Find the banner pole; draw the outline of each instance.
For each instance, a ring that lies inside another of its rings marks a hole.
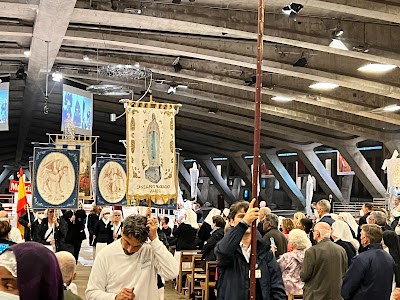
[[[261,100],[262,78],[263,43],[264,21],[264,0],[259,0],[258,11],[258,26],[257,49],[256,87],[255,100],[254,127],[254,134],[253,157],[252,191],[252,198],[255,199],[254,207],[258,207],[258,189],[260,142],[260,132],[261,110]],[[256,296],[256,278],[255,273],[256,269],[257,247],[257,232],[256,221],[255,219],[251,225],[251,245],[250,268],[250,300],[255,300]],[[265,276],[268,274],[260,274]]]

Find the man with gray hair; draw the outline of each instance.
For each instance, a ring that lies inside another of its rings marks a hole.
[[[271,209],[268,207],[261,207],[259,213],[258,223],[257,228],[261,235],[262,236],[264,236],[266,232],[265,232],[263,228],[264,220],[263,220],[267,214],[271,213]]]
[[[320,220],[318,221],[328,223],[331,227],[335,220],[329,215],[331,208],[331,206],[328,200],[324,200],[324,199],[317,202],[316,209]]]
[[[264,229],[266,233],[263,238],[263,239],[267,244],[269,250],[269,246],[273,246],[270,244],[275,243],[276,248],[275,254],[276,258],[279,258],[279,256],[287,252],[287,246],[288,242],[285,236],[278,230],[278,226],[279,220],[277,215],[275,214],[270,213],[265,216],[264,221]]]
[[[87,300],[129,300],[136,299],[159,300],[157,284],[157,273],[166,280],[169,280],[177,277],[179,272],[179,267],[176,260],[159,239],[157,235],[158,224],[154,218],[148,218],[138,215],[131,215],[124,220],[121,238],[108,245],[97,254],[89,279],[86,291],[86,296]]]
[[[387,224],[387,217],[385,213],[380,211],[372,211],[370,215],[367,220],[368,220],[368,224],[375,224],[381,227],[382,231],[390,230],[394,230]]]
[[[321,222],[315,225],[314,230],[314,238],[317,244],[306,250],[302,268],[300,275],[302,281],[305,282],[303,296],[304,300],[326,299],[335,300],[342,300],[340,293],[341,291],[342,277],[346,271],[348,265],[346,252],[341,246],[337,245],[330,240],[331,229],[329,223]]]
[[[65,251],[61,251],[54,254],[56,255],[56,256],[61,270],[65,289],[64,290],[64,300],[82,300],[82,298],[72,292],[69,288],[73,280],[75,280],[77,274],[76,273],[76,264],[75,257],[69,252]]]

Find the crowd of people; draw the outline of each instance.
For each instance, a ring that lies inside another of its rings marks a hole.
[[[76,266],[82,241],[88,238],[93,250],[94,262],[86,289],[87,300],[118,299],[164,299],[163,288],[165,280],[174,280],[179,274],[179,254],[186,250],[201,250],[204,261],[216,261],[217,266],[216,287],[210,292],[210,299],[249,299],[249,279],[251,248],[251,223],[257,221],[256,284],[256,299],[288,299],[322,300],[326,299],[363,300],[400,300],[400,248],[399,237],[400,199],[395,199],[393,207],[390,212],[365,202],[360,212],[361,217],[357,220],[348,212],[333,214],[329,200],[321,200],[313,204],[314,216],[306,216],[301,212],[295,213],[292,218],[277,216],[262,201],[259,208],[254,206],[254,202],[239,201],[223,211],[213,208],[206,213],[197,205],[182,207],[175,218],[164,217],[157,219],[151,217],[151,210],[147,210],[145,216],[137,214],[124,217],[121,210],[94,206],[88,217],[81,204],[77,211],[48,209],[34,213],[29,210],[19,218],[19,223],[25,227],[24,237],[18,236],[19,230],[12,227],[6,210],[0,211],[0,295],[0,299],[81,299],[77,294],[77,287],[73,282],[76,277]],[[170,249],[175,249],[175,257],[171,253]],[[86,225],[89,237],[84,234]]]

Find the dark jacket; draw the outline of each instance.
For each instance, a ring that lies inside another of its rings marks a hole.
[[[382,245],[378,243],[374,243],[367,246],[367,250],[355,257],[349,269],[343,278],[343,283],[341,291],[342,297],[346,300],[350,299],[353,300],[389,300],[391,295],[394,267],[395,264],[393,259],[390,254],[385,252],[382,248]]]
[[[78,240],[83,241],[81,240],[85,239],[84,234],[86,216],[86,212],[81,209],[74,212],[71,210],[69,210],[63,213],[63,217],[66,222],[68,225],[68,229],[65,241],[67,243],[73,244],[74,242]],[[72,222],[71,219],[74,214],[75,216],[75,221]]]
[[[207,261],[215,261],[216,259],[215,252],[214,254],[214,249],[217,243],[223,238],[224,234],[224,228],[222,228],[218,227],[214,232],[212,232],[211,236],[206,242],[204,245],[203,252],[203,259]]]
[[[71,249],[66,249],[65,241],[65,237],[67,233],[68,227],[66,223],[62,217],[58,219],[59,226],[56,226],[54,231],[54,235],[56,250],[56,252],[61,251],[65,251],[65,250],[69,251]],[[50,245],[50,243],[46,241],[46,236],[45,236],[48,229],[48,218],[44,218],[41,223],[39,229],[38,238],[40,243],[44,245]]]
[[[197,230],[187,224],[183,223],[180,226],[173,231],[173,235],[177,238],[176,247],[176,251],[187,250],[195,250],[196,248],[195,242]]]
[[[94,234],[96,237],[95,241],[93,242],[93,246],[96,246],[97,243],[105,243],[109,244],[113,242],[113,234],[111,222],[108,222],[107,226],[102,220],[101,220],[100,220],[96,223],[95,227]]]
[[[29,228],[28,226],[29,222],[28,213],[26,212],[19,217],[18,221],[24,228],[24,237],[25,241],[33,241],[34,233],[33,231],[34,229],[32,225],[35,219],[34,213],[30,211],[30,215],[31,227]]]
[[[266,233],[263,238],[263,239],[266,244],[268,249],[270,249],[270,240],[271,236],[273,238],[277,248],[277,251],[275,252],[275,256],[277,259],[281,255],[287,252],[287,247],[288,241],[282,232],[281,232],[276,228],[270,228]]]
[[[215,253],[217,258],[218,276],[217,286],[218,292],[218,299],[237,300],[249,300],[249,265],[242,252],[240,245],[243,236],[248,228],[246,224],[240,223],[228,231],[226,235],[222,238],[215,248]],[[256,300],[282,300],[287,298],[280,268],[273,254],[262,239],[260,234],[257,234],[257,262],[258,268],[261,272],[261,278],[257,280],[257,296]]]
[[[320,222],[324,222],[329,224],[331,227],[332,225],[335,221],[332,217],[328,215],[324,215],[320,220],[318,223]]]
[[[368,213],[361,217],[360,216],[359,223],[358,231],[357,236],[357,238],[360,242],[361,232],[361,226],[365,224],[367,224],[367,218],[371,213],[372,212],[368,212]]]
[[[345,273],[348,267],[347,256],[345,250],[331,241],[327,238],[320,241],[314,246],[306,250],[302,268],[300,275],[301,279],[305,282],[303,296],[304,300],[342,300],[340,293],[340,288],[342,281],[342,277]]]
[[[69,290],[64,290],[64,300],[81,300],[83,299],[79,296],[74,294]]]
[[[211,225],[206,222],[204,222],[201,226],[198,232],[198,237],[201,241],[205,242],[206,241],[210,238],[212,229]]]
[[[356,255],[356,250],[353,245],[349,242],[344,241],[340,239],[336,241],[335,242],[335,243],[343,248],[346,252],[348,260],[348,267],[349,265],[350,267],[352,258]]]
[[[95,229],[95,226],[96,224],[99,220],[99,215],[98,215],[94,213],[90,213],[88,216],[87,226],[89,234],[89,245],[93,245],[93,237]]]
[[[257,226],[257,229],[261,235],[262,237],[266,234],[266,230],[265,232],[263,228],[264,224],[264,222],[262,219],[262,222],[261,220]]]

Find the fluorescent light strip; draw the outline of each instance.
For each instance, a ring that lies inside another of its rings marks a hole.
[[[309,88],[314,89],[328,90],[333,89],[339,87],[339,85],[333,83],[319,82],[320,83],[315,83],[310,85]]]
[[[272,100],[286,102],[292,101],[293,99],[289,97],[283,96],[275,96],[271,98]]]
[[[398,67],[396,65],[388,64],[381,64],[373,63],[366,65],[359,68],[358,67],[358,71],[371,72],[385,72],[393,69]]]

